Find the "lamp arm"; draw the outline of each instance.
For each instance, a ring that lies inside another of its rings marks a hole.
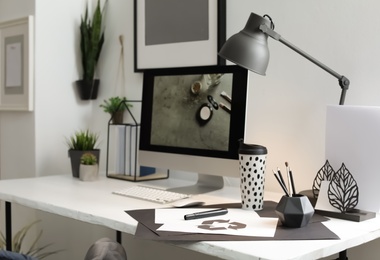
[[[291,49],[310,61],[324,70],[333,76],[338,79],[340,85],[342,90],[340,99],[339,104],[342,105],[344,104],[345,96],[350,84],[350,83],[349,79],[342,75],[341,75],[322,63],[302,50],[292,44],[286,40],[279,34],[264,24],[262,24],[259,28],[262,32],[266,34],[272,38],[282,43]]]

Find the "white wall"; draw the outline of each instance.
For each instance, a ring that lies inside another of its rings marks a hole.
[[[268,173],[278,166],[284,169],[284,162],[288,161],[296,175],[298,189],[310,188],[316,173],[324,163],[324,145],[325,113],[327,104],[338,104],[340,93],[338,81],[332,76],[280,43],[268,38],[271,55],[270,63],[265,77],[251,73],[250,88],[249,121],[248,141],[259,143],[268,147]],[[261,15],[269,14],[275,22],[275,30],[286,39],[337,71],[350,79],[351,85],[346,98],[346,105],[380,105],[380,91],[376,74],[380,64],[379,35],[372,33],[380,26],[379,17],[373,7],[380,4],[374,1],[372,7],[353,1],[303,1],[293,0],[284,2],[274,1],[243,1],[236,3],[228,0],[228,35],[238,31],[243,27],[251,11]],[[267,174],[267,189],[281,191],[271,174]]]
[[[74,83],[81,75],[79,64],[79,20],[87,1],[70,0],[60,1],[38,0],[0,0],[0,21],[6,20],[30,14],[35,14],[36,27],[35,34],[35,110],[31,112],[0,112],[0,168],[1,178],[25,177],[68,173],[70,169],[65,138],[75,130],[89,127],[101,134],[102,142],[100,147],[102,151],[101,168],[105,170],[106,136],[108,116],[98,107],[102,100],[122,91],[117,81],[120,47],[118,37],[122,34],[125,40],[124,51],[126,83],[124,89],[129,99],[139,99],[141,95],[141,74],[133,72],[133,0],[115,0],[109,1],[106,19],[106,40],[99,67],[101,86],[98,99],[93,101],[80,101],[74,88]],[[281,191],[270,172],[278,166],[284,168],[284,161],[289,162],[296,177],[297,189],[309,189],[316,173],[324,162],[324,137],[326,104],[338,104],[340,90],[336,79],[278,42],[270,39],[271,60],[265,77],[250,73],[250,87],[247,142],[258,143],[267,146],[269,151],[268,159],[266,189]],[[227,0],[227,35],[230,36],[242,29],[251,11],[261,15],[270,14],[276,25],[276,29],[283,37],[351,80],[351,86],[347,94],[346,105],[380,105],[380,93],[377,71],[380,66],[380,33],[380,19],[377,13],[380,3],[370,0],[364,4],[353,0],[319,1],[291,0],[285,1]],[[82,259],[85,248],[95,239],[104,235],[113,235],[113,231],[51,215],[38,213],[38,217],[43,219],[44,241],[56,243],[58,248],[68,249],[50,259]],[[124,234],[126,248],[132,250],[130,259],[138,259],[138,251],[144,251],[144,259],[149,258],[149,249],[156,252],[150,255],[168,255],[167,248],[148,242],[140,244]],[[367,251],[367,246],[349,251],[349,256],[363,254],[360,259],[373,259],[374,250]],[[182,249],[175,252],[181,258],[202,256],[189,254]]]
[[[34,169],[35,164],[34,155],[34,114],[27,112],[10,112],[0,112],[0,174],[1,178],[15,178],[24,176],[34,176],[34,170],[30,173],[29,169]],[[34,14],[34,1],[14,0],[16,1],[0,1],[0,21],[6,21]],[[22,157],[23,162],[22,164],[18,163],[17,170],[15,170],[15,163],[19,162]],[[22,9],[17,7],[23,5]]]
[[[96,101],[83,101],[79,99],[76,88],[75,81],[80,79],[82,71],[80,64],[79,37],[79,28],[80,18],[84,11],[86,1],[58,1],[36,0],[36,7],[36,93],[35,97],[36,103],[35,111],[36,117],[36,175],[62,174],[70,171],[70,167],[65,139],[76,130],[88,128],[103,135],[102,129],[94,121],[96,113],[99,112]]]

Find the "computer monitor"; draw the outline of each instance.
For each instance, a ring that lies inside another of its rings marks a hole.
[[[141,165],[172,170],[198,173],[198,180],[196,184],[190,187],[182,187],[173,190],[190,194],[206,192],[223,187],[223,176],[239,177],[238,154],[239,139],[244,139],[248,74],[247,69],[233,65],[226,66],[210,66],[152,69],[144,71],[139,159]]]

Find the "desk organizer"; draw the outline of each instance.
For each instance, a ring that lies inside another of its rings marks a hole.
[[[303,227],[307,225],[314,214],[314,209],[311,204],[309,200],[306,196],[300,195],[296,195],[292,197],[283,196],[276,207],[275,211],[281,222],[283,226],[294,228],[298,228]]]
[[[141,103],[141,101],[131,101],[129,100],[121,102],[119,106],[125,105],[126,109],[132,120],[132,123],[114,123],[113,117],[114,119],[115,114],[113,114],[108,122],[107,137],[107,147],[106,170],[107,177],[136,182],[150,180],[165,179],[169,177],[169,169],[165,172],[156,172],[156,168],[141,166],[138,161],[139,134],[140,130],[140,125],[135,118],[129,107],[124,103]],[[115,159],[115,167],[111,171],[110,162],[111,152]]]

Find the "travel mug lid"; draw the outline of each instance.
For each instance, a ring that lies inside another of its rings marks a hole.
[[[243,142],[240,142],[239,149],[239,154],[251,154],[256,155],[267,154],[267,148],[263,146],[255,144],[247,144]]]

